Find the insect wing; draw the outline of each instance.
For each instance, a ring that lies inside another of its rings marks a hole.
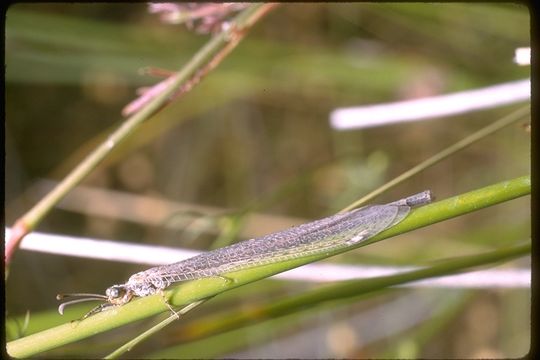
[[[355,234],[351,235],[345,242],[348,246],[365,241],[372,237],[402,221],[408,214],[410,210],[410,206],[389,204],[387,205],[376,205],[361,209],[359,213],[355,215],[353,222],[355,225],[352,230]]]

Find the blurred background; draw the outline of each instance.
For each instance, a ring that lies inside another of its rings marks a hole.
[[[514,105],[431,120],[349,131],[336,131],[329,126],[329,113],[337,107],[366,105],[439,95],[528,78],[530,69],[513,63],[514,49],[530,45],[528,8],[512,4],[283,4],[260,21],[233,52],[193,90],[158,113],[120,146],[39,225],[38,232],[205,250],[330,215],[432,155],[523,105]],[[162,80],[139,72],[144,67],[178,70],[211,37],[177,25],[165,24],[143,4],[95,4],[18,4],[8,8],[6,25],[5,222],[8,227],[31,207],[122,122],[121,109],[136,97],[137,89]],[[530,336],[530,289],[391,289],[358,301],[257,324],[247,332],[227,333],[184,346],[179,352],[156,353],[178,344],[181,321],[135,349],[128,356],[263,358],[404,357],[520,357],[528,351]],[[327,261],[385,265],[421,265],[510,245],[530,238],[530,198],[524,197],[335,257]],[[60,292],[99,292],[148,266],[60,256],[20,250],[16,255],[6,285],[7,319],[21,319],[28,310],[37,327],[45,328],[70,320],[57,314],[55,295]],[[376,199],[381,204],[430,188],[441,199],[530,173],[530,136],[525,123],[516,123],[471,146]],[[231,291],[189,314],[189,321],[202,314],[295,295],[316,285],[266,280]],[[149,322],[135,324],[47,353],[51,356],[101,356],[149,326]],[[529,259],[520,259],[507,266],[529,267]]]

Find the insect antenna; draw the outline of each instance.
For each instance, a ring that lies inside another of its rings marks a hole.
[[[91,301],[108,300],[108,297],[104,295],[99,294],[77,293],[73,294],[59,294],[56,296],[57,300],[62,300],[66,298],[81,297],[77,299],[67,301],[59,305],[58,310],[61,315],[63,315],[64,309],[66,306],[82,302]]]

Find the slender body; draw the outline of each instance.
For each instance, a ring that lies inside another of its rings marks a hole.
[[[209,277],[221,277],[227,273],[302,257],[330,252],[360,243],[393,226],[402,221],[408,214],[412,206],[427,204],[432,200],[430,191],[426,191],[385,205],[372,205],[328,217],[278,232],[245,241],[198,255],[191,258],[168,265],[155,267],[132,275],[126,283],[109,287],[106,291],[106,295],[76,294],[90,297],[83,299],[73,300],[60,305],[59,311],[62,313],[64,306],[72,303],[89,300],[103,299],[108,301],[89,313],[101,311],[105,306],[126,304],[133,296],[144,297],[160,292],[175,283]]]

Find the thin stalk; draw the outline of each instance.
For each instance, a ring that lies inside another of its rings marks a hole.
[[[171,315],[159,323],[154,326],[133,339],[117,349],[108,355],[103,358],[108,359],[115,359],[126,352],[131,350],[135,346],[141,342],[159,331],[175,321],[178,320],[180,315],[183,315],[198,306],[210,299],[204,299],[199,301],[192,303],[186,306],[179,311]]]
[[[193,56],[189,62],[169,78],[163,91],[150,100],[137,112],[126,120],[102,143],[93,151],[49,193],[24,215],[16,221],[12,228],[12,233],[6,244],[5,252],[6,270],[15,252],[24,236],[33,230],[59,201],[88,175],[116,146],[130,135],[145,121],[158,112],[180,88],[189,82],[189,90],[199,82],[201,78],[220,63],[240,41],[254,23],[276,6],[276,4],[253,4],[234,18],[227,29],[215,36]]]
[[[379,195],[403,182],[422,171],[434,165],[453,154],[469,146],[487,136],[507,126],[520,120],[530,114],[530,104],[520,108],[499,120],[494,122],[441,151],[419,164],[415,166],[363,197],[344,208],[339,212],[345,212],[368,202]]]

